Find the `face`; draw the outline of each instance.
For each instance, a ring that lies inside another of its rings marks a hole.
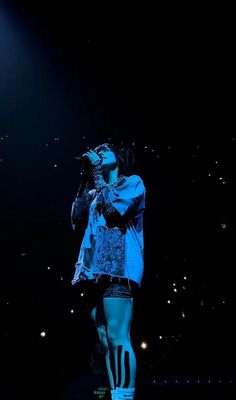
[[[115,168],[117,164],[117,161],[115,155],[111,149],[109,148],[109,144],[105,143],[96,147],[94,150],[102,159],[102,168],[105,170],[110,170]]]

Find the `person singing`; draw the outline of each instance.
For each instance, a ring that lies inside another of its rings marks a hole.
[[[132,174],[135,161],[134,153],[131,149],[117,144],[104,143],[88,151],[83,155],[86,167],[81,179],[79,190],[72,205],[71,214],[71,224],[74,232],[83,232],[83,237],[78,258],[75,264],[75,272],[72,281],[72,285],[81,285],[85,293],[86,305],[97,331],[99,340],[103,345],[106,365],[110,386],[111,400],[126,399],[133,400],[135,392],[137,363],[135,354],[131,343],[130,332],[133,314],[134,300],[140,289],[144,270],[144,251],[143,218],[146,190],[142,178],[138,175]]]

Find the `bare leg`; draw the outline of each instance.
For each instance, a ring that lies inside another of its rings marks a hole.
[[[136,371],[137,367],[135,354],[133,350],[130,338],[130,330],[133,313],[133,298],[116,298],[103,298],[104,311],[107,327],[107,337],[109,345],[111,348],[115,366],[115,383],[116,387],[125,388],[135,388]]]
[[[114,374],[113,357],[112,359],[109,344],[107,338],[107,333],[105,321],[104,317],[104,313],[102,308],[103,306],[99,304],[99,305],[95,306],[90,313],[91,316],[95,324],[95,326],[97,330],[99,340],[102,344],[104,349],[105,355],[105,359],[108,376],[111,388],[115,390]]]

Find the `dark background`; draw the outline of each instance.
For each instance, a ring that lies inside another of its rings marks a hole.
[[[234,117],[235,69],[233,45],[233,30],[229,10],[200,8],[190,9],[169,6],[152,9],[147,6],[108,6],[86,3],[86,7],[69,1],[61,5],[43,1],[0,2],[0,94],[1,254],[0,306],[1,310],[1,390],[13,398],[20,392],[29,393],[34,390],[45,399],[46,393],[63,394],[74,381],[91,373],[91,357],[99,358],[96,333],[85,311],[83,300],[71,283],[82,237],[74,235],[70,223],[71,206],[79,185],[81,166],[72,158],[105,141],[123,142],[134,150],[137,160],[136,171],[143,179],[147,190],[144,231],[145,247],[145,273],[134,316],[132,334],[140,368],[141,379],[159,376],[186,376],[227,381],[234,379],[233,369],[235,336],[233,328],[234,314],[233,302],[235,254],[235,162],[236,140]],[[142,341],[147,343],[147,350],[141,347]]]

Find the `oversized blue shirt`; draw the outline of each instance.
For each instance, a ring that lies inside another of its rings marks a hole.
[[[141,286],[144,268],[144,247],[143,224],[143,214],[145,207],[145,196],[146,190],[143,181],[140,176],[136,175],[126,176],[122,174],[117,181],[110,185],[95,185],[95,189],[85,191],[81,197],[77,197],[72,205],[71,214],[71,222],[74,232],[85,229],[77,261],[75,265],[75,273],[71,284],[87,279],[96,279],[103,274],[131,279],[136,282]]]

